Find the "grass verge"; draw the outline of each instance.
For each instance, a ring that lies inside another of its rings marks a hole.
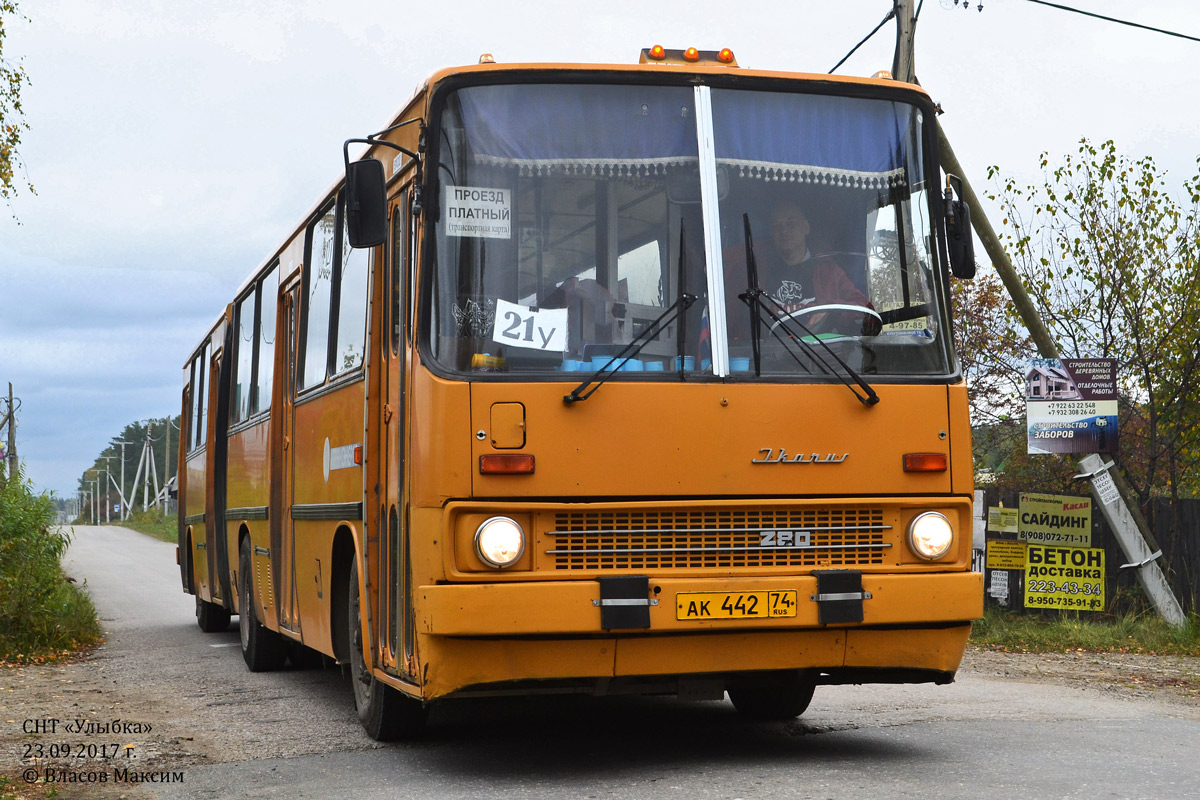
[[[54,506],[49,495],[35,493],[19,472],[9,480],[0,482],[0,663],[35,663],[57,660],[73,655],[77,650],[98,643],[101,637],[94,606],[86,593],[64,574],[60,563],[70,541],[70,532],[53,526]]]
[[[1076,612],[1062,612],[1058,615],[1042,614],[1017,614],[989,607],[984,617],[973,624],[970,643],[979,647],[1010,652],[1056,652],[1079,651],[1200,656],[1200,621],[1194,613],[1184,628],[1171,627],[1153,612],[1127,613],[1122,615],[1090,617]]]
[[[159,510],[145,511],[133,510],[127,520],[118,524],[172,544],[177,543],[177,518],[173,515],[164,517]]]

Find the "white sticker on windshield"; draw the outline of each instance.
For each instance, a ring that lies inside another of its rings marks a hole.
[[[510,191],[506,189],[483,188],[447,185],[443,207],[446,234],[450,236],[511,239],[511,212]]]
[[[493,341],[515,347],[551,352],[564,352],[567,346],[568,309],[545,309],[539,310],[497,299],[495,318],[492,334]]]

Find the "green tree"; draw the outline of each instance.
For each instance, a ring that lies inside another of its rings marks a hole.
[[[1177,200],[1152,157],[1132,160],[1118,153],[1112,140],[1097,145],[1084,138],[1076,152],[1054,167],[1043,153],[1041,186],[1021,185],[1011,178],[1000,179],[999,201],[1004,214],[1005,246],[1064,357],[1104,357],[1117,359],[1121,399],[1121,465],[1143,504],[1152,496],[1200,496],[1200,381],[1200,241],[1200,173],[1184,181]]]
[[[80,477],[78,489],[85,490],[94,488],[92,473],[99,473],[99,488],[101,493],[100,520],[104,519],[105,502],[110,509],[118,503],[121,495],[115,486],[121,485],[122,492],[132,508],[140,508],[145,495],[144,480],[148,465],[143,459],[144,444],[148,438],[152,447],[150,451],[160,488],[175,473],[178,456],[179,417],[137,421],[127,424],[119,435],[112,438],[93,463]],[[154,490],[152,481],[148,499],[153,502]],[[142,470],[142,478],[137,480],[139,466]],[[103,474],[106,469],[110,470],[111,478]],[[119,445],[122,440],[127,443],[124,448]]]
[[[21,184],[33,192],[33,186],[26,180],[16,178],[16,171],[23,166],[17,149],[23,132],[28,130],[21,100],[21,89],[31,83],[20,61],[14,61],[4,54],[5,17],[25,18],[19,13],[17,0],[0,0],[0,197],[9,203]]]
[[[962,371],[967,381],[972,423],[972,443],[977,474],[989,473],[989,478],[979,484],[1002,490],[1027,491],[1034,488],[1048,492],[1072,492],[1071,477],[1075,471],[1069,460],[1058,456],[1033,455],[1027,454],[1024,390],[1024,366],[1026,359],[1036,355],[1030,336],[1021,323],[997,274],[985,266],[972,281],[954,281],[951,285],[955,322],[955,343]]]

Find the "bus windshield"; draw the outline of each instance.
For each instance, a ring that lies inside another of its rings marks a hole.
[[[843,364],[865,375],[899,379],[950,377],[954,367],[930,206],[933,177],[925,175],[923,109],[903,102],[786,92],[685,86],[570,84],[473,85],[446,97],[438,123],[434,270],[431,311],[425,329],[434,363],[443,370],[483,378],[506,375],[568,379],[604,365],[660,318],[667,321],[621,365],[615,379],[647,380],[662,372],[691,379],[834,380],[838,361],[821,355],[834,350]],[[698,299],[683,311],[681,293]]]

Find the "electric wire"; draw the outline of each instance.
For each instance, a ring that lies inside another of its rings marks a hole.
[[[1185,34],[1103,15],[1044,0],[1027,0],[1029,2],[1079,14],[1119,24],[1164,34],[1200,43],[1200,38]]]
[[[875,28],[846,54],[834,67],[829,70],[828,74],[832,74],[853,55],[856,51],[879,31],[884,25],[895,17],[895,9],[894,6]]]

